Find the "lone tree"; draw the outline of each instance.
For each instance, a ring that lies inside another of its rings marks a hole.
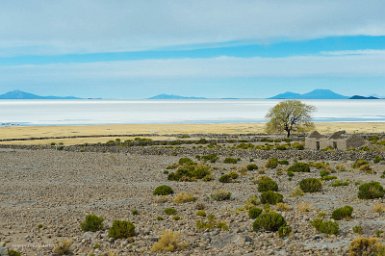
[[[273,133],[277,132],[279,133],[286,132],[288,139],[293,131],[301,132],[312,129],[315,126],[311,119],[311,114],[315,109],[315,107],[310,105],[305,104],[300,101],[296,100],[287,100],[280,103],[273,107],[266,116],[266,118],[270,119],[266,126],[266,131],[269,133]]]

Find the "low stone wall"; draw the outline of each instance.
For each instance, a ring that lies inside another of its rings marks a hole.
[[[385,152],[348,151],[326,151],[304,150],[247,150],[226,148],[210,149],[206,147],[166,146],[159,146],[155,145],[149,146],[132,146],[128,147],[122,146],[93,145],[59,146],[60,147],[46,145],[42,146],[38,145],[19,146],[13,145],[0,145],[1,148],[15,149],[34,150],[48,149],[53,150],[61,150],[73,152],[84,152],[119,153],[145,155],[158,155],[181,156],[191,156],[211,154],[216,154],[220,156],[227,157],[231,156],[234,157],[245,158],[266,159],[270,158],[306,160],[317,161],[334,161],[364,159],[371,160],[378,156],[385,158]]]

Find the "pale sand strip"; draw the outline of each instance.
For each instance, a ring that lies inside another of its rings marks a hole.
[[[116,125],[73,126],[40,126],[18,127],[4,127],[0,128],[0,139],[16,139],[44,137],[81,136],[95,136],[95,138],[61,139],[38,140],[32,141],[24,141],[22,144],[47,144],[53,142],[62,142],[66,144],[83,143],[90,142],[88,143],[104,142],[113,138],[98,138],[98,136],[109,135],[115,135],[123,139],[128,139],[123,135],[146,134],[154,134],[162,136],[168,134],[235,134],[258,133],[264,133],[264,123],[252,124],[249,123],[245,124],[138,124]],[[322,133],[331,133],[340,130],[345,130],[350,133],[381,133],[385,132],[385,122],[368,122],[364,123],[342,122],[337,123],[316,123],[316,129]],[[12,144],[21,144],[14,141]],[[1,144],[11,144],[4,142]]]

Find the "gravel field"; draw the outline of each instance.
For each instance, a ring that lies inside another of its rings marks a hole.
[[[182,255],[345,255],[352,240],[358,236],[351,230],[355,226],[361,226],[365,236],[378,236],[383,239],[381,231],[385,230],[385,215],[374,211],[373,207],[384,199],[362,200],[357,197],[358,187],[356,183],[375,180],[385,185],[385,179],[379,178],[384,170],[384,162],[370,165],[376,174],[369,174],[352,169],[352,161],[329,161],[331,169],[335,170],[337,164],[346,166],[347,171],[331,173],[340,179],[350,181],[349,186],[335,187],[330,186],[333,181],[324,181],[322,191],[297,197],[290,196],[303,178],[320,176],[319,170],[312,168],[310,173],[298,173],[290,180],[284,170],[287,166],[280,166],[276,169],[265,169],[266,160],[256,158],[253,162],[259,166],[259,171],[238,172],[249,163],[251,159],[242,159],[236,164],[223,164],[224,157],[220,157],[216,163],[209,163],[213,168],[213,181],[184,182],[168,181],[167,175],[163,173],[167,166],[177,162],[183,156],[142,155],[119,153],[102,153],[58,151],[50,149],[42,150],[21,150],[5,149],[0,151],[0,249],[5,247],[18,250],[24,255],[53,255],[52,250],[56,243],[67,239],[72,241],[71,250],[74,255],[153,255],[151,248],[165,229],[179,231],[182,238],[188,245],[185,249],[168,254]],[[287,209],[283,209],[276,206],[269,207],[283,215],[293,231],[288,237],[280,238],[276,233],[266,232],[254,232],[252,228],[253,220],[248,217],[247,211],[240,210],[250,196],[260,194],[255,183],[259,176],[269,176],[277,182]],[[329,219],[333,210],[348,204],[354,208],[352,219],[338,221],[340,229],[338,236],[321,234],[311,226],[310,221],[322,212]],[[129,239],[114,240],[108,237],[108,228],[115,219],[130,220],[136,227],[136,235]],[[203,204],[207,214],[213,213],[218,219],[227,223],[229,230],[214,229],[210,230],[198,230],[195,223],[203,217],[196,216],[197,206]],[[172,196],[158,197],[153,195],[154,188],[164,184],[171,186],[176,193],[183,192],[191,193],[197,201],[179,204],[173,201]],[[96,232],[83,232],[79,225],[90,212],[104,217],[105,230]],[[231,200],[223,201],[213,201],[209,195],[218,188],[232,192]],[[220,183],[217,178],[233,169],[240,174],[234,183]],[[165,215],[164,208],[174,207],[180,219]],[[292,165],[294,159],[288,159]],[[194,155],[186,156],[195,159]]]

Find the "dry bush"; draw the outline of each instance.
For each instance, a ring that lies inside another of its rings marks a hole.
[[[179,232],[175,232],[170,230],[165,230],[160,237],[158,241],[152,246],[151,250],[154,252],[172,252],[182,250],[188,247],[188,243],[182,240]]]
[[[372,208],[374,212],[381,214],[385,212],[385,204],[381,203],[376,203],[372,206],[374,207]]]
[[[73,241],[70,239],[62,239],[64,240],[57,241],[53,249],[53,253],[57,254],[58,255],[67,255],[72,253],[71,246],[72,248]]]
[[[191,194],[186,192],[181,192],[174,196],[174,202],[178,204],[190,202],[194,202],[198,199]]]
[[[290,196],[293,197],[299,197],[304,196],[304,193],[300,187],[295,187],[295,189],[291,192]]]
[[[379,242],[378,238],[370,237],[367,238],[363,237],[358,237],[351,242],[349,249],[349,255],[352,256],[369,256],[373,255],[377,256],[381,256],[385,255],[385,246],[380,242]]]
[[[313,206],[310,203],[306,202],[301,202],[297,204],[296,207],[299,212],[304,213],[309,212],[313,210]]]
[[[278,203],[276,204],[277,210],[282,211],[290,211],[291,209],[291,208],[288,204],[284,203]]]
[[[169,196],[154,196],[154,202],[157,203],[161,203],[159,204],[169,202],[171,197]]]

